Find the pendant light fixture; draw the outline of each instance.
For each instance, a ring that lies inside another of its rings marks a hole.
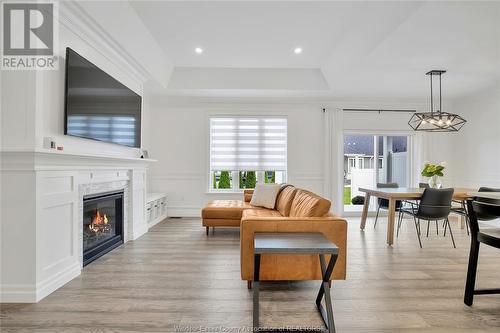
[[[408,123],[415,131],[442,132],[454,132],[460,130],[467,121],[459,115],[442,111],[441,80],[441,76],[447,71],[443,70],[432,70],[426,73],[430,78],[430,112],[415,112]],[[433,99],[433,79],[435,75],[439,78],[439,109],[434,110]]]

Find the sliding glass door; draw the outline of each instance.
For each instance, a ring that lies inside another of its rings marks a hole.
[[[379,183],[396,183],[401,187],[407,187],[410,183],[410,155],[409,150],[411,138],[405,135],[396,135],[353,134],[347,133],[344,136],[344,199],[344,211],[348,212],[357,211],[361,211],[364,200],[364,193],[358,191],[360,187],[374,187]],[[371,211],[375,209],[376,206],[373,201],[370,206]]]

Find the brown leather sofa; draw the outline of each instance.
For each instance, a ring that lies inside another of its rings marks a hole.
[[[346,274],[347,234],[347,221],[330,213],[330,201],[310,192],[287,185],[279,192],[274,210],[251,206],[250,202],[253,190],[244,191],[244,201],[234,200],[216,200],[209,203],[202,211],[203,226],[207,227],[207,235],[209,227],[224,226],[240,227],[240,250],[241,278],[249,282],[253,280],[253,268],[254,260],[253,256],[254,234],[258,232],[321,232],[339,247],[340,251],[331,279],[345,279]],[[263,255],[261,259],[260,280],[321,280],[321,274],[318,256],[300,255]]]

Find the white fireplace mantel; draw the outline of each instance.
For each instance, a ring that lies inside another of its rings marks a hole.
[[[156,160],[125,156],[93,154],[78,152],[59,151],[54,149],[45,149],[41,148],[32,150],[1,150],[1,170],[42,170],[46,169],[51,170],[55,168],[60,169],[84,169],[91,167],[98,169],[103,169],[127,166],[143,166],[147,167],[148,163],[156,162]]]
[[[109,156],[42,149],[19,151],[1,151],[1,184],[2,196],[0,241],[1,245],[1,259],[0,298],[1,302],[37,302],[81,273],[82,268],[81,255],[81,203],[83,194],[94,193],[107,188],[123,188],[128,198],[125,205],[127,219],[126,232],[124,241],[135,240],[149,229],[145,217],[146,187],[146,176],[148,165],[155,160],[129,157]]]

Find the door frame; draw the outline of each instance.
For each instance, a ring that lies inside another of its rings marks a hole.
[[[410,130],[406,131],[376,130],[342,130],[342,148],[345,135],[354,135],[383,136],[404,136],[408,137],[407,154],[408,154],[407,177],[407,184],[411,187],[415,183],[416,177],[414,166],[414,164],[419,158],[415,155],[417,151],[415,146],[416,142],[416,133]],[[378,157],[378,146],[376,138],[374,140],[374,150],[375,184],[378,177]],[[341,207],[343,216],[360,216],[362,212],[345,212],[343,203]],[[344,186],[343,181],[339,183],[339,187],[336,191],[343,193],[343,188]],[[341,160],[343,160],[344,153],[342,149]],[[373,214],[375,210],[368,212]],[[342,174],[344,170],[340,170]]]

